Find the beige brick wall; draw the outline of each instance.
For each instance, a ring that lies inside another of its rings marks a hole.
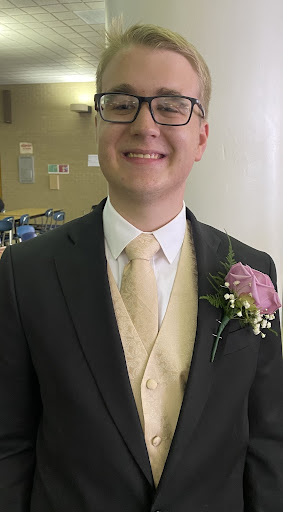
[[[65,84],[44,84],[0,86],[0,151],[2,178],[2,193],[6,210],[21,208],[38,207],[62,209],[66,210],[66,221],[82,215],[90,210],[92,204],[98,203],[107,193],[106,181],[102,175],[99,167],[88,167],[88,154],[96,154],[96,148],[94,128],[94,111],[90,114],[81,114],[70,111],[70,103],[86,103],[93,106],[93,96],[95,88],[93,83],[69,83]],[[18,158],[20,154],[19,147],[19,142],[29,142],[33,144],[35,179],[35,184],[20,184],[18,177]],[[70,175],[59,175],[60,185],[60,190],[50,190],[47,165],[56,163],[69,164],[70,168]],[[12,124],[4,123],[2,105],[2,89],[11,89],[12,101]],[[85,96],[85,102],[81,95]]]

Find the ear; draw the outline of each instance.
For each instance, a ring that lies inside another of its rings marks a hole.
[[[205,150],[206,149],[207,141],[209,133],[209,126],[207,121],[202,120],[201,123],[199,135],[199,139],[198,146],[196,151],[195,160],[196,162],[200,161]]]

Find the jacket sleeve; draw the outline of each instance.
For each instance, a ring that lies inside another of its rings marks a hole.
[[[256,375],[249,395],[249,444],[247,453],[244,477],[244,494],[245,512],[282,512],[283,508],[283,372],[281,334],[279,319],[279,312],[277,312],[276,319],[272,323],[272,327],[278,334],[278,336],[268,331],[266,338],[261,340]],[[276,279],[276,274],[274,262],[270,259],[270,277],[275,285]]]
[[[0,413],[0,510],[4,512],[28,512],[30,508],[30,497],[33,479],[35,455],[35,445],[40,407],[38,385],[30,356],[17,305],[17,298],[15,290],[13,275],[13,268],[10,248],[7,248],[0,262]],[[30,290],[21,290],[21,294],[28,294]]]

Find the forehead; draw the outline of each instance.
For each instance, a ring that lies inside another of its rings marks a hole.
[[[104,71],[102,78],[102,91],[105,92],[119,90],[127,90],[127,84],[132,91],[128,91],[141,95],[151,95],[158,94],[158,90],[165,89],[171,90],[182,95],[198,97],[199,93],[199,82],[197,74],[188,60],[182,55],[174,51],[161,49],[154,49],[144,46],[132,46],[117,53],[110,61]]]

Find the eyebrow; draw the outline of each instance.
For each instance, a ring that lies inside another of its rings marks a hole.
[[[128,94],[137,95],[137,93],[134,87],[129,84],[125,83],[123,83],[112,87],[106,92],[110,93],[112,92]],[[176,96],[183,96],[183,94],[179,93],[181,92],[174,89],[171,89],[163,87],[157,90],[155,95],[153,96],[160,96],[158,95],[165,96],[163,95]]]
[[[131,85],[126,83],[121,83],[123,84],[119,84],[112,87],[106,92],[110,93],[113,92],[117,93],[134,94],[135,94],[135,90]]]
[[[170,89],[163,87],[164,88],[160,88],[157,92],[158,95],[162,95],[177,96],[183,96],[183,94],[181,94],[181,92],[174,89]]]

